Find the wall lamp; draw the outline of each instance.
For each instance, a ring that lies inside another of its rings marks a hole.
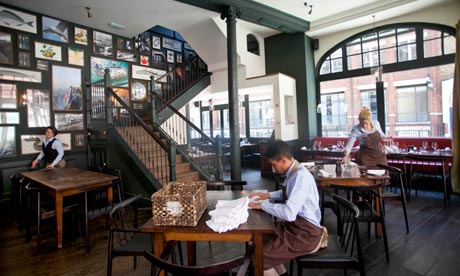
[[[22,106],[27,106],[28,98],[27,100],[27,95],[25,92],[21,97],[20,102]]]

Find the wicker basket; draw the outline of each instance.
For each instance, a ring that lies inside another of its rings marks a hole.
[[[190,181],[188,182],[171,182],[167,184],[160,190],[156,192],[151,196],[153,217],[153,221],[154,225],[163,226],[196,226],[207,207],[206,190],[206,182],[202,181]]]

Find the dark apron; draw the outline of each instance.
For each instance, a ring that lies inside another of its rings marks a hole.
[[[385,152],[383,151],[383,147],[380,143],[381,139],[380,132],[376,131],[375,132],[364,137],[364,142],[360,144],[360,148],[358,152],[356,160],[358,164],[365,166],[369,169],[378,169],[377,164],[382,164],[387,165],[387,161]]]

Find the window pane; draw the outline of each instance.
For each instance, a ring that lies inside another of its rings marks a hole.
[[[374,90],[369,90],[365,91],[361,91],[361,106],[366,106],[370,108],[372,113],[372,116],[374,119],[377,118],[377,108],[376,91]]]
[[[328,74],[332,73],[330,71],[330,60],[325,60],[322,65],[320,71],[320,75]]]
[[[396,47],[392,48],[389,48],[381,50],[380,51],[380,65],[395,63],[397,62],[396,55]]]
[[[272,103],[270,99],[265,100],[249,102],[250,133],[250,137],[270,137],[272,132],[274,128],[274,120],[273,115],[274,115]]]
[[[342,57],[342,48],[339,49],[335,51],[335,52],[331,54],[331,58],[337,58]]]
[[[424,29],[423,32],[423,39],[425,40],[429,40],[437,38],[441,38],[442,34],[442,32],[437,30],[428,29]]]
[[[361,53],[362,52],[361,47],[361,39],[359,38],[355,40],[354,40],[351,42],[347,43],[346,48],[347,54],[348,56]]]
[[[403,45],[398,47],[398,61],[401,62],[405,61],[414,60],[417,58],[416,53],[416,45],[414,44],[409,44],[407,45]]]
[[[365,68],[377,66],[379,65],[378,60],[378,51],[372,51],[374,52],[363,53],[363,68]]]
[[[424,56],[425,58],[430,57],[438,56],[442,55],[441,38],[437,38],[439,39],[436,39],[424,41]]]
[[[209,136],[211,136],[210,127],[210,120],[209,111],[203,111],[201,117],[202,124],[202,128],[203,132],[207,134]]]
[[[347,67],[348,65],[348,70],[361,69],[362,67],[361,60],[361,56],[360,54],[358,55],[354,55],[348,56],[348,62]]]
[[[416,38],[415,29],[411,28],[410,29],[406,28],[400,28],[402,29],[398,29],[398,36],[397,34],[398,45],[403,45],[415,42]]]
[[[428,108],[427,91],[426,86],[418,86],[416,87],[406,87],[397,89],[397,96],[398,118],[398,122],[426,122],[428,119]]]
[[[444,54],[454,54],[455,52],[455,48],[456,48],[455,44],[456,40],[454,36],[446,34],[445,33],[444,40]]]
[[[388,30],[384,30],[379,32],[379,39],[380,49],[385,48],[395,47],[396,45],[396,37],[395,33],[396,33],[395,29],[392,29]]]
[[[322,127],[323,136],[343,136],[347,133],[344,95],[343,91],[338,93],[322,95],[321,98]]]
[[[331,60],[332,64],[332,73],[339,72],[343,71],[342,60],[342,58],[337,58],[339,59],[333,59]]]

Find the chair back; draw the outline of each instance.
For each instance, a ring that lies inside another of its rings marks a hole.
[[[405,194],[406,186],[404,180],[404,173],[401,169],[396,167],[383,164],[377,164],[377,168],[378,167],[387,171],[390,177],[389,181],[388,179],[390,185],[401,189],[401,192]]]
[[[215,275],[232,270],[233,269],[239,267],[239,269],[236,275],[241,276],[246,275],[251,263],[254,252],[254,245],[251,245],[247,248],[244,256],[239,257],[222,262],[206,266],[186,266],[174,264],[167,261],[170,254],[171,248],[166,247],[162,255],[158,257],[149,252],[145,251],[144,256],[150,263],[159,269],[158,273],[162,270],[166,272],[172,273],[174,275],[194,276],[209,275]]]
[[[121,229],[129,229],[133,230],[138,228],[138,208],[137,203],[144,195],[140,194],[129,198],[115,205],[112,209],[109,214],[110,243],[114,243],[114,238],[118,238],[121,244],[126,243],[131,237],[133,233]],[[112,236],[116,233],[120,235],[117,237]]]
[[[124,200],[124,192],[122,178],[120,169],[112,168],[105,166],[107,167],[104,167],[102,172],[110,175],[117,176],[118,178],[112,181],[112,185],[114,194],[114,199],[115,197],[118,201],[116,202],[120,202]]]
[[[246,181],[238,180],[224,180],[220,181],[208,181],[206,182],[207,188],[207,190],[243,190],[243,186],[248,184],[247,183]]]

